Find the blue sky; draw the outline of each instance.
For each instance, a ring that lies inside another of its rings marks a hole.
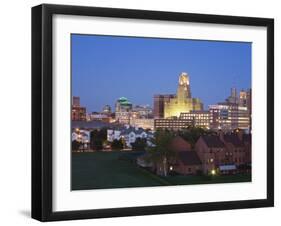
[[[178,78],[179,74],[184,71],[188,73],[190,78],[192,96],[200,98],[204,104],[204,108],[207,109],[208,105],[222,101],[229,96],[231,86],[239,89],[247,89],[251,87],[251,43],[185,40],[147,38],[140,38],[109,36],[85,35],[72,34],[71,38],[72,52],[72,95],[76,96],[80,96],[81,105],[86,106],[88,112],[96,111],[100,111],[104,105],[108,104],[114,107],[114,103],[119,97],[124,96],[128,98],[133,104],[146,104],[153,105],[153,94],[171,94],[176,93]]]

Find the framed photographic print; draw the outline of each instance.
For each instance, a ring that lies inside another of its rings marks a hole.
[[[41,221],[46,221],[127,216],[245,208],[268,207],[274,204],[274,19],[152,11],[43,4],[32,8],[32,217]]]

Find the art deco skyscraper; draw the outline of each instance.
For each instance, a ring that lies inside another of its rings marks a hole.
[[[176,97],[169,99],[169,101],[165,102],[164,107],[164,118],[179,117],[181,113],[187,113],[191,111],[198,110],[203,110],[203,105],[200,99],[196,98],[192,98],[191,94],[190,81],[188,74],[186,72],[182,72],[179,77],[178,84],[177,94]]]
[[[191,98],[191,94],[189,81],[189,77],[187,73],[184,72],[180,74],[178,83],[177,96],[178,100],[182,100],[183,101],[187,99],[187,98]]]

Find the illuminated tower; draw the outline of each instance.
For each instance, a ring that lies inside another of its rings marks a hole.
[[[178,84],[177,95],[164,103],[164,118],[179,117],[181,113],[188,113],[193,110],[203,110],[203,105],[199,98],[192,98],[191,93],[190,84],[190,80],[188,75],[186,72],[182,72],[179,77]]]
[[[191,93],[190,88],[189,77],[187,73],[184,72],[180,74],[179,78],[179,82],[177,92],[177,96],[178,100],[184,101],[185,100],[188,98],[191,98]]]

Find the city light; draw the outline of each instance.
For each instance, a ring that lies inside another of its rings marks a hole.
[[[137,186],[150,186],[150,184],[161,183],[167,175],[167,184],[174,183],[174,176],[176,184],[185,184],[223,182],[236,181],[235,174],[239,182],[242,174],[249,181],[251,180],[252,154],[251,119],[252,109],[251,88],[245,91],[240,88],[251,82],[243,84],[244,80],[238,83],[237,88],[231,88],[230,93],[226,96],[226,90],[231,83],[230,79],[226,74],[218,80],[209,74],[204,77],[204,83],[200,83],[200,74],[191,69],[191,75],[183,72],[178,75],[171,72],[163,74],[164,68],[146,81],[141,78],[147,75],[138,74],[139,78],[133,81],[118,71],[103,76],[90,73],[87,82],[95,85],[87,87],[73,83],[76,95],[81,95],[81,106],[79,96],[73,96],[71,118],[72,146],[73,156],[72,161],[86,161],[72,166],[82,168],[89,166],[89,185],[95,176],[98,180],[104,177],[104,172],[112,178],[122,178],[116,181],[117,187],[126,186],[136,181]],[[153,175],[152,180],[139,177],[143,172],[147,175],[146,171]],[[90,152],[81,157],[75,152]],[[113,186],[111,180],[103,180],[108,182],[108,187]],[[81,181],[80,172],[78,168],[78,181]],[[92,186],[102,187],[104,182]],[[79,76],[74,81],[79,83]],[[152,181],[159,176],[160,180]],[[212,80],[211,87],[207,84]],[[143,67],[148,67],[140,61]],[[129,63],[125,66],[131,67]],[[89,89],[86,94],[85,89]]]

